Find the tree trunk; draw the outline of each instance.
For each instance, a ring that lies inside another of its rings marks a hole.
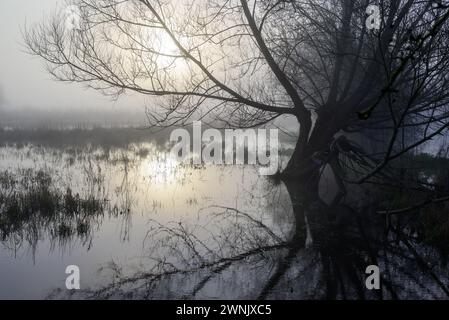
[[[295,149],[286,167],[281,175],[283,181],[293,180],[305,183],[311,188],[318,191],[319,175],[323,165],[319,160],[314,157],[317,153],[327,151],[332,140],[335,134],[338,130],[335,124],[335,116],[326,109],[318,113],[318,117],[312,131],[311,126],[302,130],[300,127],[300,135],[296,144]]]

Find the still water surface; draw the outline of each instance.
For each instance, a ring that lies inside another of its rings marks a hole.
[[[0,171],[7,172],[20,180],[40,172],[51,178],[50,189],[67,196],[67,190],[83,199],[98,199],[103,209],[97,212],[83,213],[67,216],[60,214],[46,216],[46,212],[40,212],[20,222],[20,227],[12,231],[3,226],[0,248],[0,299],[19,298],[44,298],[58,288],[65,290],[65,267],[74,264],[81,268],[81,287],[95,288],[109,283],[114,276],[109,269],[119,267],[123,275],[131,275],[143,269],[147,269],[154,263],[148,258],[153,239],[149,232],[156,226],[178,223],[195,231],[196,236],[210,242],[210,236],[223,227],[224,220],[210,222],[211,213],[218,211],[215,206],[235,208],[249,214],[280,234],[288,234],[291,227],[291,211],[288,201],[282,205],[273,205],[285,191],[264,177],[259,177],[256,168],[239,166],[226,167],[218,166],[198,167],[178,165],[167,152],[151,144],[137,144],[125,149],[110,150],[82,148],[60,149],[28,145],[18,148],[11,146],[0,148]],[[3,186],[2,192],[21,192],[21,186]]]
[[[378,214],[376,203],[360,201],[360,193],[348,192],[344,203],[329,205],[329,201],[307,203],[301,196],[301,187],[289,188],[275,179],[259,176],[257,168],[250,166],[184,166],[175,162],[165,148],[152,143],[135,143],[125,147],[48,147],[32,144],[0,146],[0,299],[81,298],[156,298],[251,299],[260,298],[293,299],[443,299],[449,298],[449,228],[448,207],[443,205],[388,219]],[[76,265],[80,267],[82,292],[68,292],[65,287],[67,265]],[[380,266],[382,290],[372,291],[365,288],[366,266],[374,264]],[[332,199],[332,180],[325,172],[319,189],[322,198]]]

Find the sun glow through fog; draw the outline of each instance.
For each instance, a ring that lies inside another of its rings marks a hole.
[[[158,53],[157,57],[156,62],[160,68],[167,68],[172,67],[179,68],[179,64],[181,54],[179,49],[174,41],[168,33],[164,31],[158,31],[155,35],[155,41],[154,45]]]

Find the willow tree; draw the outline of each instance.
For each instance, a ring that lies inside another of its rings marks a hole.
[[[354,181],[363,182],[381,172],[388,163],[442,133],[448,126],[449,51],[448,24],[449,10],[441,1],[407,0],[388,1],[346,0],[76,0],[71,3],[79,11],[79,25],[67,29],[66,17],[62,13],[25,31],[25,39],[30,52],[45,59],[49,71],[57,80],[81,83],[115,97],[130,91],[158,98],[158,103],[147,112],[152,124],[168,126],[184,124],[194,119],[207,119],[221,126],[245,128],[263,125],[284,117],[294,117],[298,123],[298,137],[295,151],[283,173],[284,178],[310,177],[329,163],[336,172],[343,153],[352,154],[359,166],[365,166],[365,172]],[[360,133],[375,132],[380,129],[383,137],[381,155],[371,157],[346,139],[341,139],[342,133],[351,132],[353,137]],[[375,4],[379,10],[379,21],[373,23],[368,6]],[[411,131],[413,136],[406,139],[404,133]]]

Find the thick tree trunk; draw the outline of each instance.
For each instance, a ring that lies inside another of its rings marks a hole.
[[[312,157],[302,155],[295,152],[289,161],[286,167],[282,173],[281,178],[284,182],[288,181],[292,181],[294,183],[299,184],[303,183],[309,185],[310,188],[313,189],[317,188],[319,177],[319,165],[313,161]]]
[[[312,125],[300,129],[300,135],[296,144],[295,149],[286,167],[281,175],[283,181],[292,180],[305,183],[317,191],[319,179],[319,174],[323,164],[316,158],[316,154],[328,151],[329,145],[338,130],[335,124],[335,116],[326,109],[318,113],[318,117],[312,130]]]

